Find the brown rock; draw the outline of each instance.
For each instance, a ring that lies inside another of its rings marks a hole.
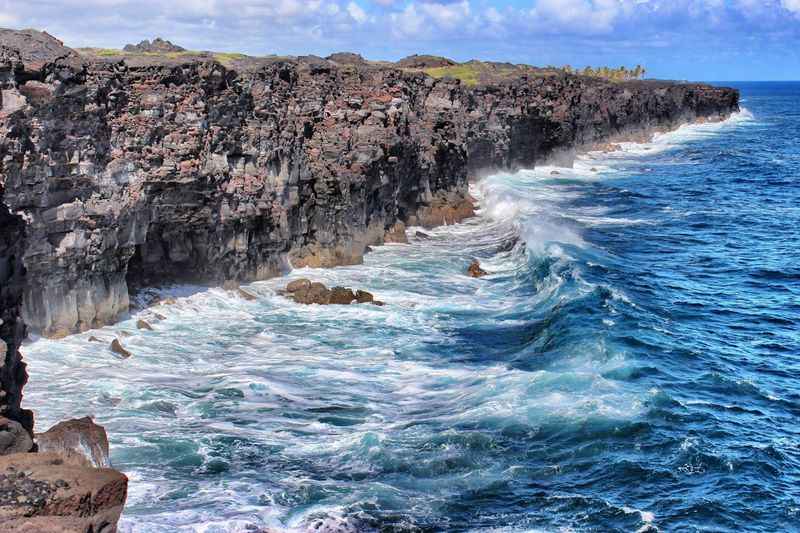
[[[288,284],[287,283],[286,290],[287,292],[292,293],[302,290],[306,290],[311,286],[311,281],[302,277],[301,279],[294,280]]]
[[[118,354],[125,358],[129,358],[132,354],[124,348],[121,344],[118,339],[113,339],[110,347],[113,352]]]
[[[484,276],[489,273],[482,269],[478,260],[473,260],[469,266],[467,270],[468,275],[475,278],[479,278]]]
[[[145,320],[139,319],[136,324],[137,329],[144,330],[153,330],[152,326],[147,322]]]
[[[373,301],[369,303],[372,303],[373,305],[380,306],[385,306],[385,302],[377,300],[373,300]]]
[[[308,288],[299,290],[291,294],[292,298],[298,303],[305,304],[319,304],[323,305],[330,304],[331,292],[324,284],[317,282],[312,282]]]
[[[366,291],[360,290],[355,291],[355,298],[358,303],[369,303],[374,301],[374,295]]]
[[[90,336],[88,339],[89,342],[96,342],[98,343],[103,342],[102,340],[94,336]]]
[[[0,416],[0,455],[7,455],[15,453],[25,453],[29,451],[33,448],[33,442],[30,435],[20,423]]]
[[[233,280],[227,280],[223,283],[222,287],[224,290],[231,291],[238,289],[240,285],[237,281]]]
[[[5,533],[74,533],[79,532],[114,533],[127,496],[127,476],[109,468],[98,469],[65,459],[60,455],[49,453],[25,453],[0,457],[0,529]]]
[[[166,316],[156,312],[154,312],[153,315],[159,320],[166,320]]]
[[[253,301],[257,300],[257,297],[251,293],[240,288],[236,289],[238,295],[244,299],[248,301]]]
[[[384,238],[384,243],[408,243],[408,239],[406,233],[406,225],[402,222],[396,222],[393,226],[386,231]]]
[[[48,452],[60,455],[67,459],[74,459],[78,462],[82,462],[89,466],[93,466],[97,468],[110,468],[108,439],[105,429],[96,423],[89,417],[60,422],[43,433],[36,435],[36,442],[38,446],[39,452]]]
[[[343,305],[347,305],[351,304],[355,299],[356,301],[356,296],[352,290],[352,289],[341,287],[334,287],[330,292],[330,296],[329,303],[332,304]]]

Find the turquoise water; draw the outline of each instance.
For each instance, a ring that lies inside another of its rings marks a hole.
[[[463,224],[412,235],[410,244],[376,247],[361,266],[298,272],[247,287],[259,300],[250,303],[220,289],[176,287],[161,292],[178,297],[175,305],[156,307],[118,325],[57,341],[36,341],[23,349],[32,374],[25,403],[37,411],[39,429],[64,418],[91,414],[110,431],[113,464],[132,478],[122,531],[251,531],[261,527],[295,531],[800,531],[800,333],[800,149],[800,84],[741,84],[744,111],[722,124],[691,126],[614,154],[588,154],[571,169],[550,167],[492,176],[474,185],[481,215]],[[298,276],[370,290],[387,306],[302,306],[287,301],[275,292]],[[133,335],[121,340],[134,356],[123,361],[87,338],[92,334],[108,341],[123,329]],[[475,280],[463,274],[474,257],[491,275]],[[133,323],[141,316],[153,322],[154,332],[138,332]]]

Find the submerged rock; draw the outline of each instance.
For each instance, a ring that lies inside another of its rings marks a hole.
[[[488,272],[482,269],[478,260],[473,260],[469,266],[467,270],[468,275],[474,278],[479,278],[484,276],[488,274]]]
[[[7,455],[15,453],[25,453],[29,451],[33,448],[33,442],[27,430],[18,422],[0,416],[0,455]]]
[[[136,327],[141,330],[148,330],[152,331],[153,329],[151,325],[147,322],[145,320],[139,319],[141,320],[137,320]]]
[[[127,350],[123,347],[118,339],[113,339],[110,346],[111,351],[120,355],[125,358],[129,358],[132,354]]]
[[[89,417],[79,418],[60,422],[43,433],[36,435],[36,442],[38,446],[39,452],[51,452],[62,456],[66,459],[74,459],[87,465],[99,468],[110,468],[108,439],[105,429],[96,423]]]
[[[248,301],[253,301],[257,300],[257,297],[251,293],[243,289],[239,288],[238,290],[237,288],[237,294],[244,299]]]
[[[94,336],[90,336],[88,339],[89,342],[94,342],[98,343],[103,342],[102,340]]]
[[[111,469],[90,467],[74,459],[65,459],[62,455],[51,453],[21,453],[0,457],[0,520],[3,533],[71,533],[80,532],[111,533],[115,531],[127,496],[128,479],[124,474]]]

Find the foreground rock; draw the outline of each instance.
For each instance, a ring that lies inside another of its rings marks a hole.
[[[125,358],[129,358],[132,354],[126,349],[122,346],[121,342],[117,339],[113,339],[110,346],[111,351]]]
[[[39,452],[50,452],[58,454],[68,460],[97,468],[110,468],[108,438],[105,430],[102,426],[95,424],[89,416],[84,418],[62,421],[43,433],[35,435]]]
[[[97,469],[52,453],[26,453],[0,457],[0,529],[5,533],[75,533],[79,532],[114,533],[127,496],[127,479],[124,474],[107,468]]]
[[[473,260],[469,266],[467,270],[468,275],[474,278],[479,278],[488,275],[488,272],[482,269],[478,260]]]
[[[19,253],[2,255],[18,263],[25,323],[46,336],[60,336],[113,322],[130,308],[129,291],[156,283],[250,281],[276,276],[292,266],[322,267],[360,263],[369,245],[403,240],[400,224],[427,226],[456,223],[475,214],[467,180],[493,171],[530,168],[550,159],[571,160],[577,149],[636,138],[701,117],[724,117],[739,107],[735,90],[692,84],[643,81],[617,83],[525,67],[469,85],[448,77],[434,79],[420,69],[455,65],[448,59],[417,55],[396,64],[371,62],[352,56],[284,58],[242,58],[221,63],[212,56],[186,53],[165,42],[142,43],[116,56],[73,51],[45,32],[0,31],[0,133],[4,193],[0,204],[15,220],[0,232],[13,231],[21,241]]]
[[[27,430],[18,422],[0,416],[0,455],[7,455],[15,453],[25,453],[30,451],[33,447],[33,442]]]
[[[355,290],[343,287],[335,287],[329,290],[324,284],[317,282],[312,282],[305,278],[291,281],[286,287],[284,294],[295,302],[308,305],[313,304],[326,305],[330,304],[335,305],[349,305],[355,303],[369,303],[381,306],[385,303],[375,300],[372,294],[366,291],[360,290]]]

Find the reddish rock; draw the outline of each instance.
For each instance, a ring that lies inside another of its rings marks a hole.
[[[109,455],[109,444],[105,429],[96,423],[89,417],[60,422],[43,433],[37,434],[35,438],[39,452],[48,452],[58,454],[67,459],[85,463],[88,466],[93,466],[97,468],[110,468]]]
[[[384,243],[408,243],[408,239],[406,233],[406,228],[405,224],[401,222],[397,222],[390,228],[386,232],[384,238]]]
[[[334,287],[330,292],[329,304],[348,305],[352,303],[352,302],[356,300],[356,296],[352,290],[352,289],[341,287]]]
[[[82,533],[88,532],[111,533],[116,531],[118,521],[127,497],[127,476],[117,471],[106,468],[93,468],[52,453],[25,453],[0,457],[0,527],[4,533]]]
[[[110,346],[111,351],[120,355],[124,358],[129,358],[132,354],[127,350],[123,347],[118,339],[113,339]]]
[[[299,291],[306,290],[311,286],[311,281],[302,277],[301,279],[294,280],[287,285],[285,290],[290,293],[298,292]]]
[[[484,276],[488,274],[488,272],[482,269],[478,260],[473,260],[470,264],[467,270],[468,275],[474,278],[479,278]]]

